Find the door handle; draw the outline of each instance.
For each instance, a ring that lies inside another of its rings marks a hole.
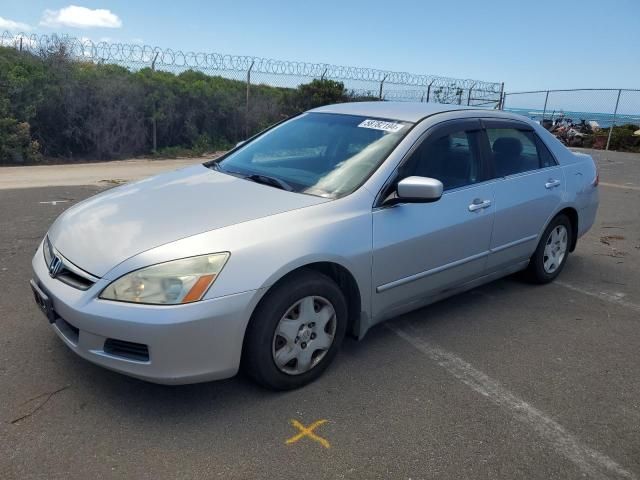
[[[545,184],[545,188],[550,189],[559,186],[561,182],[560,181],[560,180],[553,179],[549,179]]]
[[[489,200],[485,200],[475,199],[472,204],[468,205],[468,210],[471,212],[487,208],[491,205],[491,201]]]

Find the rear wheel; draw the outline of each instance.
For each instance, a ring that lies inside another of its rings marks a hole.
[[[529,279],[535,283],[541,284],[551,282],[559,275],[565,264],[568,256],[573,234],[571,224],[569,220],[566,216],[561,214],[555,217],[548,226],[543,234],[536,250],[530,261],[529,265],[526,272]]]
[[[243,355],[243,365],[246,372],[261,385],[276,390],[286,390],[300,387],[314,380],[321,375],[335,356],[344,337],[347,321],[347,306],[342,290],[328,277],[312,270],[300,270],[274,287],[261,302],[255,311],[247,331]]]

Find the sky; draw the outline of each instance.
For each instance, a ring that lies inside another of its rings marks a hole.
[[[321,1],[211,1],[116,0],[110,1],[0,0],[0,30],[40,34],[62,33],[90,39],[143,44],[183,50],[224,53],[374,68],[505,83],[506,91],[521,91],[554,88],[640,88],[640,0],[520,1],[419,0]]]

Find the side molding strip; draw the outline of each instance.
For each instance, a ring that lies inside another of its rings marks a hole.
[[[412,282],[457,266],[488,256],[491,251],[486,251],[475,255],[428,270],[381,285],[376,288],[376,292],[380,293],[393,288]]]
[[[464,264],[487,256],[530,241],[538,238],[538,234],[534,234],[502,245],[481,253],[425,271],[384,284],[376,287],[376,293],[381,293],[390,289],[415,281],[422,279],[426,277]]]
[[[501,246],[490,249],[490,253],[496,253],[504,250],[530,241],[538,238],[538,234],[534,234],[520,239],[515,241],[510,242],[506,244],[501,245]]]

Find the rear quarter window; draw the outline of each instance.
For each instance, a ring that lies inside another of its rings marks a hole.
[[[533,133],[535,137],[536,143],[538,150],[538,154],[540,158],[541,164],[541,168],[551,167],[559,164],[551,153],[549,149],[541,138],[537,134]]]

